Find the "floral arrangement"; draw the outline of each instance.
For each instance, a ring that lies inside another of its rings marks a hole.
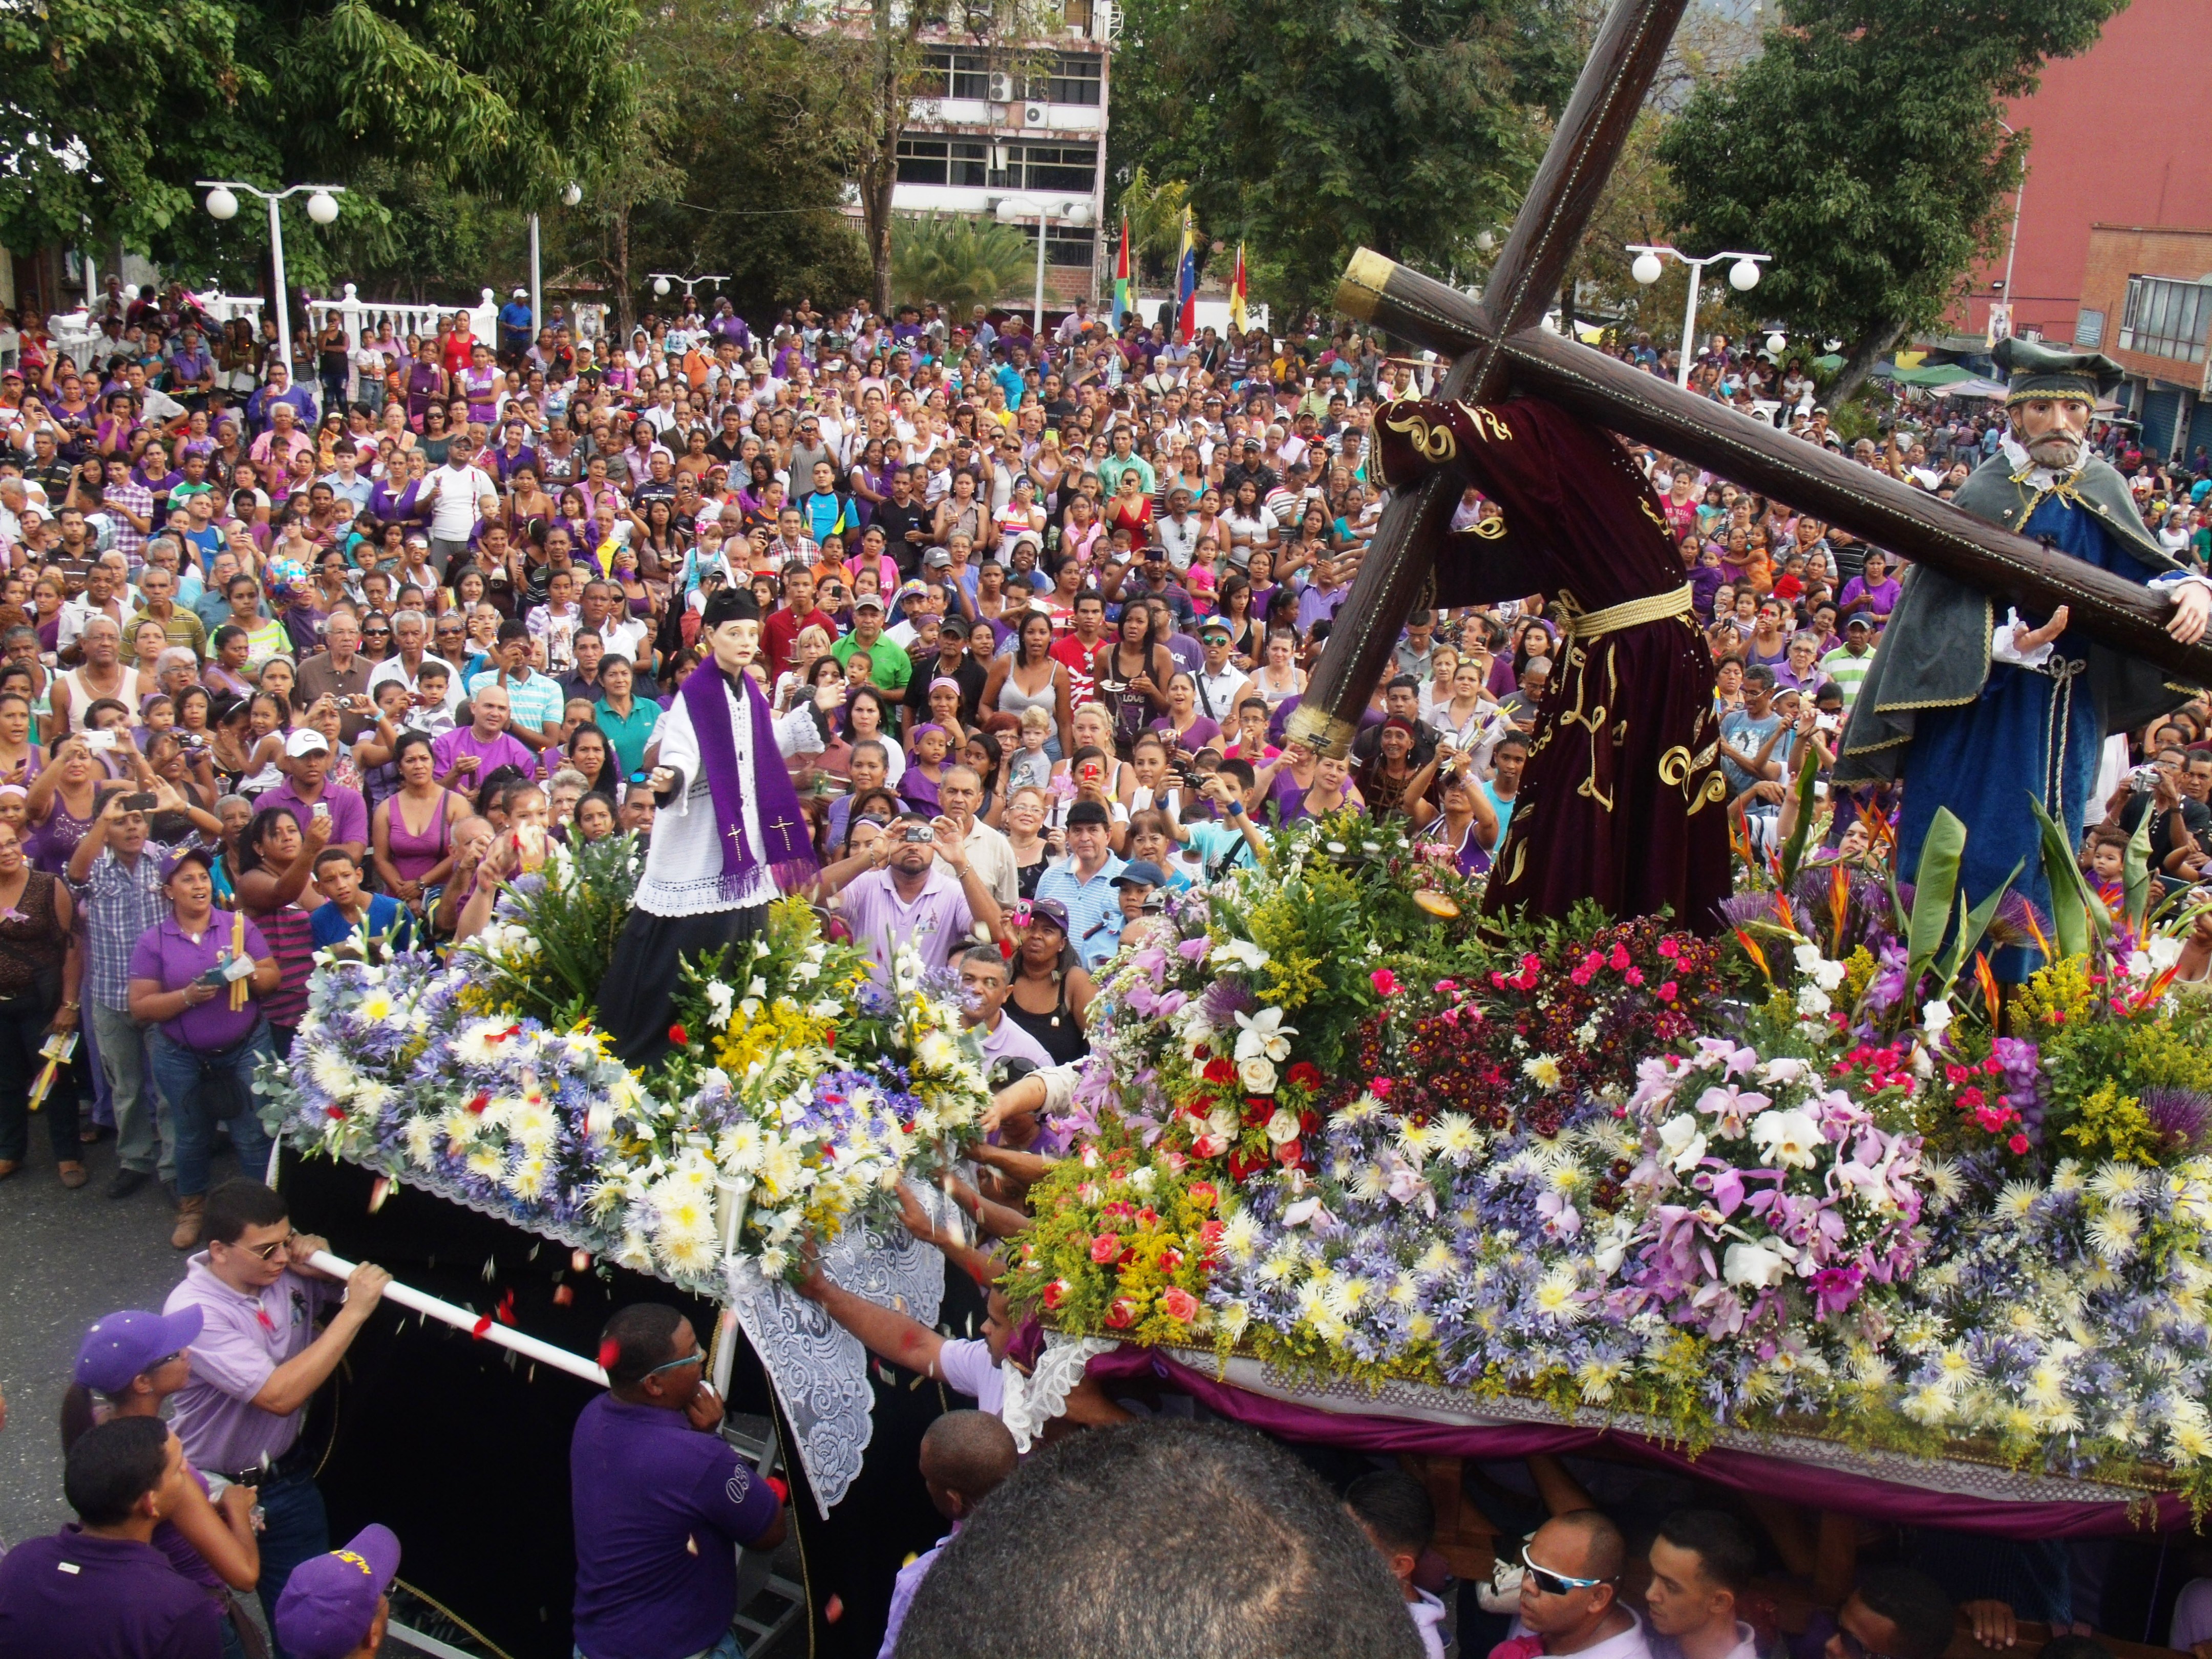
[[[2185,915],[2058,944],[2039,918],[2002,894],[1964,901],[1936,858],[1914,892],[1866,861],[1808,863],[1733,901],[1735,931],[1718,943],[1671,931],[1662,919],[1498,928],[1423,901],[1422,860],[1385,825],[1326,821],[1279,834],[1270,862],[1173,905],[1175,937],[1126,954],[1104,979],[1091,1028],[1097,1050],[1065,1121],[1079,1148],[1041,1184],[1011,1293],[1070,1333],[1248,1352],[1297,1370],[1398,1378],[1647,1417],[1696,1444],[1723,1427],[1781,1428],[1936,1455],[1965,1440],[2026,1466],[2212,1495],[2206,1292],[2212,1273],[2212,1008],[2179,999],[2171,971]],[[1989,954],[2025,945],[2043,965],[2009,998],[1996,986]]]
[[[325,959],[319,964],[290,1064],[265,1069],[259,1082],[272,1132],[561,1236],[587,1239],[617,1261],[707,1289],[725,1257],[745,1257],[769,1278],[796,1273],[804,1246],[831,1239],[853,1216],[872,1205],[893,1218],[898,1181],[941,1168],[972,1135],[988,1097],[974,1041],[963,1032],[956,983],[901,959],[889,994],[873,985],[857,951],[827,941],[803,900],[777,902],[762,934],[705,963],[687,963],[670,1058],[642,1077],[617,1062],[587,1019],[554,1024],[504,999],[550,952],[574,951],[575,939],[547,936],[544,908],[579,902],[550,866],[546,881],[504,896],[495,931],[471,943],[450,966],[414,952],[375,964]]]

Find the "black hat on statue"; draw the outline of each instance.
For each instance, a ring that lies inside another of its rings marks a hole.
[[[761,620],[761,611],[757,601],[749,588],[724,586],[710,593],[704,603],[702,614],[702,629],[710,634],[724,623],[734,621],[749,621],[757,623]]]

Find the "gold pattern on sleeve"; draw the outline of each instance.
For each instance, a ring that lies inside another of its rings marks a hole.
[[[1457,457],[1458,441],[1448,425],[1433,424],[1421,416],[1409,413],[1402,416],[1386,414],[1382,421],[1387,430],[1405,434],[1415,451],[1431,463],[1447,462]]]
[[[1472,405],[1462,403],[1456,405],[1479,439],[1504,442],[1512,441],[1513,434],[1503,417],[1487,405]]]

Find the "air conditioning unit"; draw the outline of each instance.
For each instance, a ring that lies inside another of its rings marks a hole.
[[[1030,103],[1024,106],[1022,118],[1024,126],[1030,128],[1043,128],[1048,123],[1048,109],[1043,104]]]
[[[988,101],[1003,104],[1012,101],[1015,96],[1011,75],[1002,72],[993,72],[988,76]]]

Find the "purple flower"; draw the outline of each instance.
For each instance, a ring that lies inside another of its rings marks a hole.
[[[1178,955],[1188,963],[1196,963],[1203,959],[1211,947],[1212,939],[1203,933],[1182,940],[1176,948]]]

